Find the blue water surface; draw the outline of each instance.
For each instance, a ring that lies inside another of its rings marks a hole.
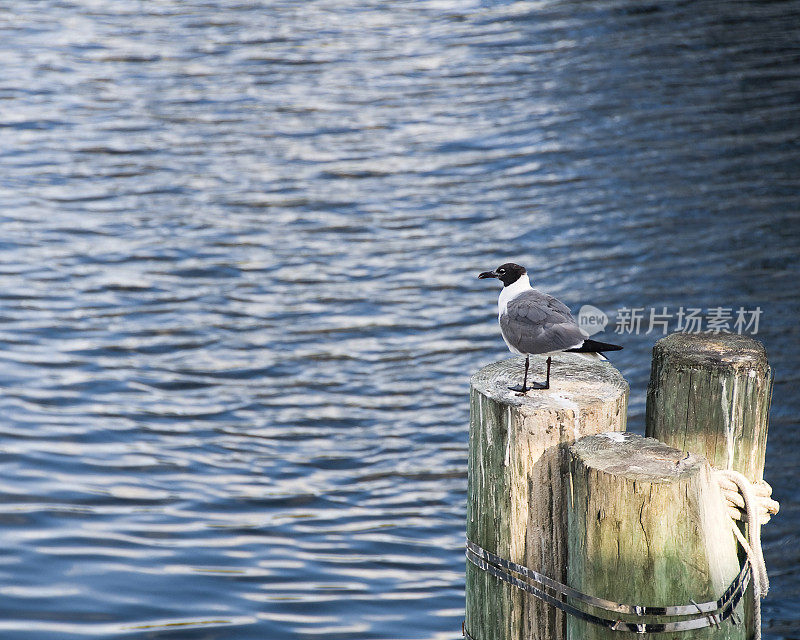
[[[509,259],[528,265],[536,285],[577,309],[589,303],[611,315],[604,339],[626,345],[613,359],[631,384],[630,425],[641,433],[651,346],[661,331],[613,334],[618,309],[762,309],[758,331],[776,371],[766,475],[783,509],[762,533],[773,588],[763,607],[765,639],[800,636],[800,430],[800,286],[800,2],[423,1],[25,0],[0,7],[0,634],[12,640],[145,639],[456,639],[463,615],[468,379],[482,365],[508,356],[495,321],[496,287],[474,276]]]

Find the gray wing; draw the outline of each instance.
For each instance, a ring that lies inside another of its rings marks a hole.
[[[578,346],[587,338],[575,321],[568,307],[554,297],[535,290],[531,290],[517,296],[508,303],[506,313],[500,316],[501,330],[506,341],[522,353],[535,354],[562,350]]]

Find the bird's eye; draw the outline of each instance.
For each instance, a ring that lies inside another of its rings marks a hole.
[[[503,268],[500,269],[499,268],[497,272],[501,274],[504,273],[505,273],[505,269],[501,269]]]

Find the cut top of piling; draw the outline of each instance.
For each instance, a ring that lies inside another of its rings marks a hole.
[[[522,383],[525,358],[517,357],[493,363],[476,372],[471,379],[472,388],[495,402],[516,407],[520,412],[584,408],[610,402],[628,394],[628,384],[618,370],[607,361],[592,359],[573,353],[561,353],[552,356],[550,388],[545,390],[531,390],[521,397],[507,387]],[[542,356],[531,356],[528,381],[544,379],[546,358]]]
[[[674,333],[659,340],[654,347],[654,356],[668,357],[672,364],[693,368],[740,368],[764,370],[769,369],[766,351],[762,343],[748,336],[729,333],[705,334]]]
[[[643,438],[635,434],[624,432],[608,432],[584,437],[571,446],[571,452],[582,459],[587,467],[595,469],[611,476],[622,476],[629,480],[656,483],[676,481],[683,476],[697,473],[699,468],[707,464],[704,457],[678,450],[652,438]]]

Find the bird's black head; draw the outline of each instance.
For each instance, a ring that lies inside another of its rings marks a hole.
[[[478,277],[481,279],[488,278],[497,278],[506,286],[510,285],[517,281],[523,274],[526,274],[526,269],[518,264],[512,263],[506,263],[496,268],[494,271],[480,273]]]

